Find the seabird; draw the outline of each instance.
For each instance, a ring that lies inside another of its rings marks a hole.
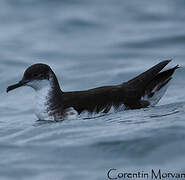
[[[166,70],[162,72],[160,71],[172,60],[166,60],[161,62],[134,78],[126,82],[122,83],[118,85],[106,86],[100,87],[82,91],[65,92],[61,90],[56,76],[52,69],[48,65],[39,63],[40,64],[34,64],[27,68],[25,72],[21,81],[7,88],[7,92],[22,86],[30,86],[35,90],[36,94],[36,102],[35,110],[37,117],[41,120],[61,120],[65,119],[68,113],[73,110],[79,115],[84,112],[88,112],[89,114],[98,113],[108,113],[113,107],[114,111],[129,109],[135,109],[144,108],[156,105],[164,94],[175,70],[179,67],[178,65],[170,69]]]

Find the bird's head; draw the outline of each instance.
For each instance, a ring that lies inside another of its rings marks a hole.
[[[36,90],[36,91],[44,87],[45,86],[51,85],[51,81],[53,81],[53,78],[56,78],[52,70],[48,65],[39,63],[40,64],[35,64],[28,67],[24,73],[22,80],[15,84],[10,86],[7,88],[7,92],[8,92],[14,89],[24,86],[29,86]]]

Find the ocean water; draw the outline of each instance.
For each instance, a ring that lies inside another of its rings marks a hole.
[[[87,0],[26,0],[0,0],[0,7],[0,99],[0,179],[5,180],[100,180],[108,179],[107,174],[110,169],[114,169],[109,176],[113,178],[123,179],[119,173],[139,172],[147,172],[151,175],[152,168],[158,173],[159,168],[163,172],[185,173],[185,83],[184,79],[185,75],[185,2],[170,0],[156,1],[140,0],[95,0],[91,1]],[[32,89],[23,87],[6,94],[6,87],[21,79],[25,69],[32,64],[40,62],[49,64],[55,72],[64,91],[79,90],[113,84],[118,84],[129,79],[156,64],[163,59],[174,59],[167,67],[172,67],[178,64],[182,67],[177,70],[165,95],[156,107],[137,110],[130,110],[87,120],[81,119],[68,120],[61,122],[38,121],[33,112],[34,105],[33,100],[34,93]],[[148,179],[153,179],[149,175]]]

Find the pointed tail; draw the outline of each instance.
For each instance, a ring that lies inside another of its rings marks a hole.
[[[145,89],[143,97],[143,100],[148,101],[150,104],[150,106],[153,106],[157,104],[166,91],[170,80],[172,79],[172,76],[174,72],[179,67],[178,65],[173,68],[167,70],[159,73],[155,76],[147,86]]]
[[[157,74],[170,62],[172,61],[170,60],[166,60],[164,61],[163,61],[154,66],[148,70],[139,75],[132,79],[127,82],[127,86],[128,84],[129,86],[134,88],[137,89],[139,94],[142,95],[144,92],[146,88],[146,87]]]

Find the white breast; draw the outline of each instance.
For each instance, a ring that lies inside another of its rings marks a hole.
[[[35,109],[35,113],[39,120],[54,120],[54,119],[51,115],[50,117],[48,110],[49,112],[49,94],[51,91],[49,87],[46,87],[38,91],[36,91],[35,102],[36,102]]]
[[[35,113],[39,120],[54,120],[54,117],[50,115],[49,114],[49,100],[52,89],[52,87],[50,81],[46,80],[43,80],[39,81],[33,81],[28,84],[30,86],[34,89],[36,94],[35,97],[35,108],[34,106]]]

